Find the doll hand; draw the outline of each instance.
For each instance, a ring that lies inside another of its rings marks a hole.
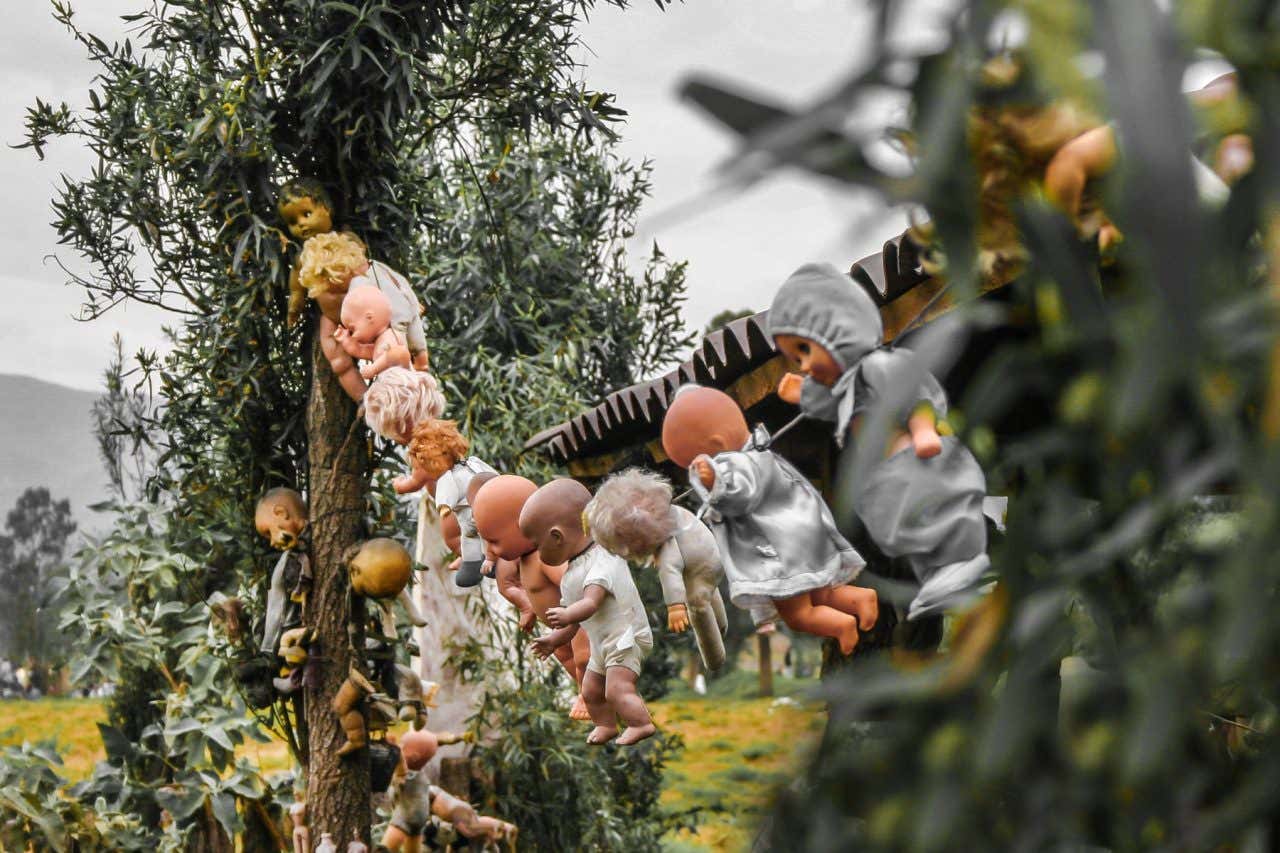
[[[557,629],[564,627],[568,624],[563,617],[565,608],[559,607],[549,608],[546,614],[545,621],[551,627]]]
[[[520,630],[527,633],[532,631],[536,621],[536,614],[532,611],[527,611],[522,613],[519,619],[519,626]]]
[[[531,645],[533,654],[540,659],[546,659],[555,649],[545,636],[534,640]]]
[[[942,448],[940,438],[936,431],[922,431],[911,436],[916,456],[922,459],[932,458],[940,453]]]
[[[689,627],[689,623],[686,605],[682,604],[673,604],[668,607],[668,629],[675,632],[683,632]]]
[[[455,572],[459,570],[461,566],[461,557],[458,557],[451,562],[447,567],[447,571]]]
[[[360,368],[359,372],[362,378],[366,380],[372,380],[379,374],[372,364],[367,364]]]
[[[780,381],[777,390],[778,397],[789,404],[797,405],[801,402],[802,386],[805,378],[802,374],[792,373],[786,373]]]
[[[700,482],[707,489],[711,489],[715,482],[715,472],[710,462],[704,459],[700,459],[694,462],[694,467]]]
[[[496,564],[491,560],[486,560],[482,563],[481,570],[481,574],[483,577],[494,578],[496,577]]]
[[[340,342],[346,340],[349,336],[348,330],[343,325],[338,325],[332,335],[334,339]]]

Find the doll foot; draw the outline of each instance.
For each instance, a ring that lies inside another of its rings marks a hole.
[[[483,560],[463,561],[454,578],[455,585],[460,588],[467,588],[479,585],[482,579],[481,568],[483,564]]]
[[[641,726],[629,726],[621,736],[616,741],[617,745],[622,746],[631,745],[648,738],[652,736],[656,733],[656,726],[651,722]]]
[[[871,630],[875,625],[878,619],[878,597],[874,589],[853,587],[859,594],[859,598],[855,601],[854,614],[858,621],[860,630],[865,631]]]
[[[359,742],[352,740],[347,740],[337,751],[337,756],[342,757],[362,749],[366,745],[364,741]]]
[[[856,618],[852,624],[842,629],[837,637],[841,651],[844,656],[850,655],[858,643],[859,637],[859,631]]]
[[[589,711],[583,697],[579,694],[575,699],[571,707],[569,714],[570,719],[581,721],[588,721],[591,719]]]
[[[597,726],[588,735],[586,741],[587,745],[603,745],[614,739],[618,734],[617,727]]]

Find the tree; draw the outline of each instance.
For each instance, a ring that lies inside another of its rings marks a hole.
[[[396,532],[386,489],[368,490],[373,468],[394,458],[392,448],[365,441],[351,404],[335,385],[311,328],[285,328],[285,283],[294,250],[273,211],[277,183],[298,176],[321,178],[334,194],[342,224],[367,240],[371,255],[409,273],[432,308],[433,360],[478,445],[504,466],[515,466],[521,439],[562,410],[678,350],[675,317],[683,278],[659,256],[638,281],[629,274],[621,247],[646,186],[642,174],[609,155],[605,122],[620,115],[607,95],[586,92],[573,69],[574,25],[587,3],[261,0],[171,0],[131,15],[134,39],[112,45],[76,27],[69,3],[56,2],[54,11],[99,67],[85,113],[40,102],[28,114],[28,145],[38,153],[52,135],[80,139],[101,162],[86,179],[66,178],[54,204],[61,238],[88,262],[91,272],[73,279],[85,289],[89,320],[127,299],[159,306],[173,313],[172,353],[140,361],[137,382],[152,383],[160,404],[142,420],[158,455],[141,503],[121,506],[117,530],[85,552],[85,572],[102,583],[76,586],[69,612],[97,619],[82,673],[119,674],[122,664],[143,666],[150,675],[134,683],[165,685],[136,741],[103,730],[118,775],[102,777],[111,808],[128,815],[159,805],[178,819],[163,834],[176,849],[199,814],[232,833],[242,826],[241,809],[261,808],[267,790],[252,769],[236,766],[229,746],[270,727],[310,757],[308,795],[312,825],[341,839],[369,836],[368,775],[362,759],[340,763],[331,756],[329,699],[348,670],[345,573],[338,556],[357,537]],[[270,559],[251,531],[252,504],[265,488],[281,484],[307,488],[311,504],[314,592],[309,604],[328,658],[319,687],[308,691],[306,726],[279,704],[244,730],[241,697],[229,695],[231,645],[204,632],[208,595],[224,588],[259,613]],[[510,190],[500,216],[487,199]],[[576,339],[594,342],[585,354],[572,350]]]

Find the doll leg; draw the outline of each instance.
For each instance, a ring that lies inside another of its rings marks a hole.
[[[573,669],[570,669],[570,674],[575,676],[575,680],[581,687],[586,674],[591,652],[590,643],[585,631],[579,631],[571,643],[571,648],[573,659]],[[571,719],[584,721],[592,718],[581,692],[574,702],[569,715]]]
[[[602,745],[615,738],[618,732],[615,713],[608,702],[605,676],[592,670],[588,670],[583,680],[581,697],[585,703],[595,727],[588,735],[587,743],[593,745]]]
[[[839,641],[842,653],[846,655],[850,654],[858,642],[858,623],[855,617],[824,605],[815,606],[808,592],[786,599],[774,599],[774,604],[783,621],[793,629],[820,636],[833,638]]]
[[[608,704],[626,726],[625,732],[617,739],[617,744],[621,746],[633,744],[651,736],[657,731],[642,698],[636,689],[637,673],[625,666],[610,666],[607,671],[605,692]]]
[[[711,600],[706,599],[693,605],[691,620],[697,647],[708,672],[718,669],[723,665],[725,658],[725,651],[716,612]]]
[[[825,605],[854,616],[858,619],[860,630],[866,631],[874,627],[878,617],[878,598],[874,589],[849,585],[839,585],[810,592],[811,601],[816,605]]]
[[[713,590],[711,597],[711,603],[719,630],[722,635],[727,631],[727,615],[724,602],[721,594],[718,588]]]
[[[360,749],[366,745],[367,733],[365,721],[359,705],[367,692],[348,679],[342,686],[332,701],[332,710],[338,715],[340,724],[346,734],[346,741],[339,749],[337,755],[343,756]]]
[[[351,358],[342,348],[340,343],[332,337],[337,325],[321,314],[318,329],[322,350],[340,384],[352,399],[357,402],[361,401],[367,388]]]
[[[400,828],[393,825],[388,827],[380,844],[394,853],[418,853],[421,849],[421,836],[409,836]]]
[[[581,679],[575,654],[576,650],[571,644],[556,648],[553,653],[569,675],[581,687]],[[569,714],[570,718],[576,720],[589,720],[591,717],[580,691],[574,701]]]

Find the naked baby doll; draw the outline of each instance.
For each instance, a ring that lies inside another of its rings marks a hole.
[[[680,389],[667,412],[662,427],[662,446],[673,462],[689,469],[691,485],[707,507],[709,525],[718,543],[733,604],[743,608],[772,603],[785,623],[792,629],[835,639],[846,656],[857,645],[859,629],[868,630],[875,624],[878,613],[875,591],[847,585],[866,563],[838,531],[830,512],[815,488],[792,465],[768,449],[768,439],[762,428],[753,436],[739,407],[725,392],[690,384]]]
[[[366,380],[372,380],[384,371],[393,367],[409,368],[412,364],[409,350],[397,330],[392,326],[392,304],[380,290],[365,287],[350,289],[343,300],[341,308],[341,323],[334,333],[334,337],[353,358],[365,358],[370,362],[359,369],[360,376]]]
[[[673,491],[670,483],[658,474],[634,467],[611,477],[600,486],[585,511],[586,527],[597,544],[618,557],[657,568],[667,612],[669,629],[680,633],[692,626],[700,654],[708,671],[717,670],[725,661],[723,634],[727,627],[727,618],[718,585],[724,571],[715,538],[708,528],[688,510],[672,504]]]
[[[917,619],[963,602],[972,595],[990,563],[986,553],[986,525],[982,510],[986,487],[982,468],[946,425],[947,399],[939,383],[908,349],[884,347],[880,312],[862,287],[830,265],[809,264],[796,271],[779,290],[769,313],[769,332],[793,368],[808,378],[785,378],[779,392],[810,416],[835,422],[835,440],[842,446],[847,436],[875,423],[865,435],[888,436],[883,457],[854,481],[853,507],[875,543],[888,557],[905,557],[922,587],[909,607],[908,619]]]
[[[523,506],[519,519],[521,531],[535,543],[542,561],[549,563],[569,563],[560,581],[561,605],[548,610],[545,621],[555,630],[534,642],[534,653],[542,658],[572,641],[581,629],[589,636],[591,653],[582,683],[582,695],[595,726],[586,739],[588,744],[601,745],[617,738],[618,745],[630,745],[653,735],[657,730],[636,688],[644,657],[654,643],[645,610],[625,560],[596,545],[583,525],[584,513],[592,498],[586,487],[571,479],[556,479],[540,488]],[[627,727],[619,737],[618,719]]]
[[[484,555],[496,565],[498,591],[520,611],[520,628],[524,631],[532,630],[535,619],[546,624],[548,610],[560,605],[562,594],[560,582],[567,567],[563,564],[549,564],[541,558],[534,542],[522,532],[519,521],[524,504],[539,488],[531,481],[515,475],[499,475],[487,481],[475,493],[471,501],[472,515],[477,532],[484,544]],[[588,635],[584,632],[573,637],[571,645],[557,647],[553,652],[580,690],[591,652]],[[580,694],[570,712],[570,718],[582,720],[591,718]]]

